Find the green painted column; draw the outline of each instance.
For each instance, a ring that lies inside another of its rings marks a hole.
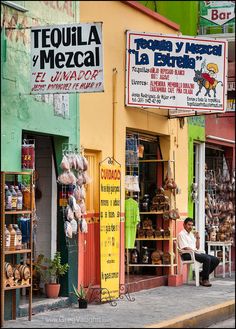
[[[154,11],[158,13],[172,21],[180,25],[180,30],[183,35],[188,35],[195,36],[197,35],[198,23],[199,1],[138,1],[145,6]]]

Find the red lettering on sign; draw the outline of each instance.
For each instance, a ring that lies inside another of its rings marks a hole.
[[[232,14],[229,12],[225,12],[219,13],[217,9],[213,9],[215,10],[212,10],[212,20],[216,20],[218,19],[222,20],[229,19],[229,16]]]

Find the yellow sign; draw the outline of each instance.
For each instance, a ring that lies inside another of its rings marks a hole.
[[[100,164],[100,242],[101,264],[101,286],[102,290],[101,299],[103,301],[108,301],[110,298],[115,299],[119,297],[119,283],[120,249],[120,192],[121,170],[120,165],[113,160],[109,158]]]

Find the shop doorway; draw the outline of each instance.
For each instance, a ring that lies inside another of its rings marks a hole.
[[[235,170],[233,165],[234,161],[233,156],[233,148],[228,146],[228,147],[219,144],[215,145],[209,143],[206,146],[206,164],[205,187],[206,198],[205,211],[205,225],[206,241],[217,241],[218,245],[215,251],[222,263],[223,259],[223,248],[220,244],[229,241],[232,243],[231,259],[234,269],[235,249],[235,232],[234,228],[235,218]],[[222,273],[223,269],[220,265],[217,269],[217,273]],[[228,249],[225,255],[226,255],[226,264],[230,254]],[[206,250],[208,253],[208,247],[206,242]],[[212,249],[210,252],[215,253]]]
[[[57,249],[57,178],[55,166],[52,137],[44,135],[35,135],[27,133],[23,133],[23,140],[29,139],[34,141],[35,149],[35,202],[36,214],[33,226],[33,255],[32,253],[33,263],[37,261],[37,257],[41,254],[48,258],[53,257]],[[34,282],[34,288],[33,295],[34,301],[44,295],[44,283]]]
[[[125,225],[125,270],[126,276],[125,280],[129,287],[130,291],[149,288],[167,284],[167,275],[168,269],[161,267],[156,267],[152,261],[152,254],[157,250],[161,250],[165,251],[168,246],[162,241],[157,241],[152,233],[165,226],[164,225],[163,217],[158,215],[151,211],[152,200],[163,186],[164,178],[167,168],[165,163],[156,161],[164,159],[162,157],[160,136],[131,131],[128,130],[126,136],[126,161],[125,184],[125,208],[128,212],[125,212],[125,224],[131,220],[129,218],[130,208],[135,207],[133,200],[137,201],[140,218],[140,222],[131,230],[129,224]],[[150,234],[150,238],[147,238],[146,234]],[[145,231],[145,238],[143,235]]]
[[[79,249],[79,258],[78,281],[78,285],[82,284],[86,287],[90,285],[94,286],[96,285],[100,285],[100,234],[99,211],[99,163],[101,160],[101,152],[96,150],[85,150],[84,155],[88,162],[88,174],[90,178],[90,182],[86,186],[86,220],[88,224],[88,233],[79,233],[78,241]]]
[[[39,219],[37,224],[35,242],[35,248],[34,252],[35,256],[43,254],[47,257],[53,257],[57,249],[57,186],[56,179],[57,181],[53,153],[52,141],[51,137],[45,136],[35,136],[35,160],[36,178],[35,187],[36,191],[35,195],[36,201],[36,213]]]

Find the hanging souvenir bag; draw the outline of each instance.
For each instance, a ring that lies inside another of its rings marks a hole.
[[[75,190],[74,188],[73,194],[77,202],[82,199],[81,194],[81,187],[78,185],[76,185]]]
[[[64,154],[60,165],[60,166],[63,171],[65,170],[69,170],[70,168],[70,164],[66,156]]]
[[[65,221],[64,225],[64,229],[66,237],[71,238],[72,238],[72,228],[70,222],[66,221]]]
[[[81,189],[81,199],[85,200],[86,196],[86,191],[84,186],[82,186]]]
[[[83,184],[87,184],[91,183],[91,179],[90,176],[89,176],[87,171],[85,171],[82,173],[83,179]]]
[[[86,221],[85,218],[82,218],[81,227],[81,232],[83,233],[87,233],[88,231],[88,226]]]
[[[83,165],[83,169],[85,172],[88,168],[88,163],[87,159],[83,156],[82,157]]]
[[[69,205],[68,204],[65,211],[65,215],[68,222],[69,220],[69,222],[73,220],[74,219],[74,215],[73,211]]]
[[[72,232],[73,234],[77,234],[77,222],[74,218],[70,223],[71,224]]]
[[[81,156],[77,154],[76,157],[77,166],[77,170],[82,170],[83,171],[84,170],[82,157]]]
[[[81,209],[82,214],[86,214],[86,206],[84,200],[81,200],[79,204],[79,205]]]
[[[76,210],[74,212],[75,216],[77,220],[80,220],[82,215],[81,209],[79,205],[77,205]]]
[[[81,187],[82,186],[84,181],[84,177],[81,171],[79,171],[77,175],[77,184]]]

